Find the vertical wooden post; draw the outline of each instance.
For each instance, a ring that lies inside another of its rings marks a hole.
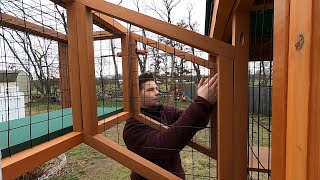
[[[210,149],[211,153],[213,153],[216,158],[217,152],[217,102],[214,106],[213,110],[210,117],[210,128],[211,126],[210,133],[211,136],[210,141]],[[217,72],[216,65],[216,57],[212,55],[209,55],[208,61],[212,64],[215,63],[215,66],[211,67],[210,68],[210,78],[214,76]]]
[[[76,110],[76,114],[77,113],[81,112],[81,118],[83,125],[83,133],[90,135],[94,135],[98,133],[97,112],[96,84],[93,51],[93,29],[92,14],[90,9],[86,8],[83,4],[76,2],[67,3],[68,21],[68,27],[69,57],[71,74],[72,96],[72,105],[77,106],[72,110]],[[74,121],[77,121],[80,115],[75,115],[77,116],[73,116]]]
[[[320,126],[320,62],[319,64],[320,56],[319,50],[320,48],[320,35],[319,31],[320,23],[320,4],[318,0],[313,0],[312,9],[312,41],[310,71],[311,80],[309,104],[310,105],[309,110],[309,117],[308,140],[308,154],[307,175],[307,179],[312,180],[319,179],[320,175],[320,130],[319,132]]]
[[[311,60],[311,47],[313,39],[312,38],[312,0],[301,1],[297,0],[290,0],[290,17],[289,40],[289,50],[288,73],[288,84],[287,119],[286,163],[286,179],[295,180],[307,179],[308,175],[307,163],[308,155],[308,129],[311,128],[308,124],[310,116],[311,98],[310,94],[311,80],[311,70],[310,65],[312,65]],[[318,28],[315,33],[319,33]]]
[[[273,58],[273,68],[272,107],[272,148],[271,167],[272,171],[271,175],[272,179],[285,180],[286,158],[286,143],[287,121],[287,101],[288,79],[288,53],[289,31],[289,13],[290,5],[289,0],[283,0],[279,1],[274,1],[274,29]]]
[[[129,52],[129,34],[127,34],[122,37],[121,38],[121,49],[122,65],[123,83],[123,104],[124,102],[123,108],[125,112],[129,112],[131,113],[131,117],[133,116],[131,108],[130,100],[132,92],[131,93],[130,82],[130,71]]]
[[[134,116],[138,115],[140,112],[140,106],[139,89],[139,85],[138,74],[139,76],[138,67],[138,61],[136,52],[137,48],[137,42],[132,38],[130,33],[130,38],[129,40],[130,44],[129,49],[130,55],[129,53],[130,65],[131,69],[130,70],[132,94],[133,108]]]
[[[61,107],[62,109],[71,107],[70,86],[69,79],[69,74],[68,57],[67,53],[68,49],[68,45],[60,42],[58,42],[59,58],[59,65],[60,83],[61,101]]]
[[[232,125],[233,133],[233,143],[232,147],[234,151],[233,152],[233,168],[231,172],[234,176],[233,178],[238,180],[242,179],[243,180],[247,179],[247,158],[248,154],[247,152],[248,130],[248,72],[249,50],[249,40],[250,18],[249,11],[245,12],[238,12],[234,15],[232,25],[232,43],[236,48],[234,64],[234,94],[233,115],[234,119]]]
[[[130,112],[132,117],[139,114],[140,112],[139,86],[138,79],[138,61],[136,52],[137,44],[135,40],[131,38],[131,36],[130,32],[123,36],[121,40],[122,46],[122,50],[123,72],[123,76],[124,102],[124,111]]]
[[[78,45],[77,38],[77,21],[76,23],[77,13],[76,8],[74,3],[67,3],[66,6],[67,13],[68,27],[68,55],[70,79],[69,82],[70,82],[71,94],[72,115],[73,119],[73,131],[78,132],[82,132],[82,118],[81,97],[80,78],[79,76],[80,72],[78,59],[79,57],[77,43]]]
[[[218,179],[221,180],[233,180],[233,175],[232,170],[234,161],[233,160],[233,152],[238,150],[233,149],[233,99],[233,61],[222,56],[218,56],[217,58],[219,78],[219,82],[218,105],[218,159],[217,157]]]

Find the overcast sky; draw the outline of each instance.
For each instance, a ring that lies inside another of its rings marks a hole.
[[[171,15],[172,23],[175,24],[182,19],[186,19],[188,15],[188,11],[187,8],[191,6],[193,7],[192,14],[192,21],[197,22],[198,26],[197,28],[199,33],[203,34],[204,30],[205,18],[205,7],[206,1],[204,0],[192,1],[194,0],[181,0],[181,2],[172,10]],[[20,5],[21,3],[23,7],[28,14],[34,17],[41,15],[40,20],[47,24],[56,23],[56,21],[48,20],[53,18],[49,16],[58,16],[53,13],[57,13],[49,0],[41,0],[41,7],[39,0],[20,0],[16,2]],[[2,39],[0,39],[0,47],[1,61],[5,61],[4,62],[0,68],[3,69],[7,68],[8,63],[16,64],[15,67],[18,68],[18,62],[14,58],[8,47],[4,44]],[[151,6],[152,1],[156,4],[158,9],[165,9],[161,0],[140,0],[139,3],[141,13],[160,19],[159,15],[158,15],[147,6]],[[103,42],[95,42],[95,57],[107,56],[111,54],[110,50],[105,50],[110,48],[109,43]],[[105,64],[103,69],[107,74],[114,74],[114,68],[110,68],[114,65],[111,57],[104,61]],[[133,3],[134,0],[123,0],[121,5],[127,8],[137,11],[136,7]],[[115,41],[115,45],[119,48],[115,52],[121,52],[120,44],[120,40],[119,42]],[[56,25],[55,29],[63,32],[63,25]],[[121,74],[121,58],[117,58],[119,65],[118,67]],[[106,1],[118,4],[119,0],[108,0]],[[28,18],[25,20],[32,22],[32,19],[24,15],[19,14],[23,17]],[[10,0],[5,0],[2,2],[10,4]],[[52,50],[58,49],[57,47],[53,45]],[[6,58],[3,57],[3,56],[7,51]],[[57,58],[57,56],[53,53],[51,54]],[[45,13],[39,12],[39,9]],[[175,3],[179,0],[174,0]],[[12,5],[12,11],[14,8]],[[95,62],[98,64],[100,62]]]
[[[199,25],[198,29],[200,34],[204,34],[205,18],[205,12],[206,0],[196,0],[198,1],[190,0],[181,0],[179,4],[172,11],[172,20],[174,24],[181,19],[186,18],[188,15],[187,7],[192,6],[193,8],[192,20],[198,23]],[[153,11],[148,8],[147,5],[151,5],[151,1],[154,1],[158,6],[158,8],[162,8],[164,7],[162,1],[163,0],[141,0],[139,1],[140,7],[140,12],[156,18],[160,17]],[[121,4],[124,7],[137,11],[137,10],[134,4],[133,5],[133,0],[123,0]],[[117,4],[118,4],[119,0],[108,0],[106,1],[111,2]],[[178,0],[174,0],[175,3]]]

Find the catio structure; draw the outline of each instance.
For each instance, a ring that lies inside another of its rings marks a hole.
[[[180,88],[184,85],[197,83],[192,76],[197,66],[203,76],[212,76],[215,72],[219,72],[219,93],[217,107],[212,114],[210,122],[204,133],[207,137],[200,141],[195,138],[189,142],[192,155],[198,152],[208,157],[208,171],[204,174],[187,173],[187,177],[198,179],[301,179],[316,179],[320,176],[319,141],[319,75],[319,51],[320,3],[316,0],[299,1],[295,0],[272,1],[252,0],[239,0],[207,1],[206,36],[164,22],[102,0],[53,0],[51,5],[43,4],[43,1],[1,1],[0,25],[1,29],[1,69],[7,73],[13,69],[26,71],[30,80],[29,89],[24,92],[30,98],[30,103],[25,104],[26,117],[2,122],[0,128],[0,143],[3,158],[2,163],[3,179],[14,179],[66,151],[80,144],[85,143],[118,162],[149,179],[179,179],[176,176],[128,150],[105,136],[105,132],[132,117],[161,131],[166,131],[168,127],[142,114],[138,94],[139,58],[145,58],[138,54],[145,45],[154,50],[143,56],[166,57],[183,62],[180,67],[174,69],[175,73],[159,75],[160,84],[174,86],[184,93],[188,87]],[[208,59],[164,43],[158,37],[165,37],[169,40],[208,53]],[[112,54],[104,53],[106,47],[102,41],[107,39],[119,39],[120,48],[110,47]],[[105,73],[106,68],[121,72],[122,76],[107,77],[114,73]],[[157,62],[146,59],[148,67],[156,72]],[[165,95],[170,96],[167,86],[164,91],[164,103],[172,103]],[[155,34],[152,39],[140,34],[142,31]],[[121,58],[115,56],[116,51],[121,53]],[[191,71],[191,77],[186,74],[184,70]],[[5,105],[6,110],[11,108],[10,103]]]

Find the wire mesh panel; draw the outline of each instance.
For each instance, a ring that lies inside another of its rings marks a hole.
[[[113,40],[111,36],[110,39],[102,40],[98,40],[94,41],[95,66],[96,80],[96,85],[98,112],[99,120],[106,116],[106,115],[110,116],[122,111],[123,105],[122,70],[122,65],[121,58],[117,56],[117,52],[121,51],[121,39],[114,39]],[[97,39],[102,37],[102,32],[106,32],[99,28],[95,28],[94,32],[99,32],[99,35],[96,36]]]
[[[153,77],[151,81],[146,80],[147,86],[151,88],[156,88],[156,96],[158,103],[165,109],[148,109],[146,99],[141,98],[143,92],[149,93],[143,90],[144,84],[139,84],[139,99],[130,95],[131,106],[138,102],[141,108],[140,111],[147,118],[152,118],[161,123],[163,127],[174,128],[175,124],[171,122],[171,119],[166,119],[160,114],[169,113],[182,113],[193,102],[197,95],[197,86],[201,77],[208,78],[210,74],[210,70],[203,66],[196,64],[196,56],[200,58],[204,66],[207,62],[207,54],[201,51],[181,43],[166,38],[159,35],[119,21],[128,31],[129,37],[136,39],[134,43],[129,44],[129,47],[122,47],[118,39],[95,42],[95,52],[99,57],[96,58],[96,72],[105,73],[105,75],[98,74],[99,79],[104,76],[105,80],[97,80],[97,87],[101,88],[102,93],[107,101],[108,105],[111,103],[110,107],[118,109],[122,107],[121,98],[117,97],[118,101],[113,100],[116,92],[124,92],[121,82],[130,81],[144,81],[144,76],[139,77],[130,76],[127,80],[124,74],[123,63],[128,60],[131,71],[135,71],[132,66],[132,58],[136,58],[137,64],[138,75],[145,74],[152,74]],[[161,162],[149,156],[149,151],[159,152],[162,156],[171,151],[180,151],[181,160],[185,173],[187,179],[216,179],[216,161],[212,158],[188,146],[183,146],[181,150],[177,147],[170,148],[165,145],[161,147],[154,145],[146,144],[132,147],[126,136],[128,126],[128,122],[118,122],[114,127],[103,132],[104,135],[124,147],[126,147],[153,162],[161,166]],[[199,129],[203,129],[190,139],[194,142],[200,144],[209,149],[211,144],[211,125],[201,128],[191,125],[179,128],[193,129],[196,133]],[[139,124],[135,128],[146,128],[146,126],[153,128],[159,126],[147,122]],[[141,134],[141,138],[151,135],[145,132]],[[130,171],[123,167],[123,171],[129,175]],[[116,32],[109,31],[113,37],[117,36]],[[137,148],[146,153],[136,152],[134,148]],[[102,34],[103,30],[97,29],[97,34]],[[178,136],[171,136],[179,142]],[[126,51],[130,52],[127,54],[121,54]],[[97,96],[101,91],[97,89]],[[157,135],[149,137],[155,139]],[[186,55],[186,52],[195,56]],[[130,84],[130,88],[135,87]],[[157,134],[161,136],[161,131]],[[130,136],[136,136],[134,133]],[[168,139],[168,145],[171,140]],[[127,48],[124,52],[123,48]],[[180,172],[172,172],[177,174]],[[159,115],[160,119],[156,117]]]
[[[66,29],[64,10],[49,1],[17,1],[3,0],[0,5],[0,83],[0,145],[3,157],[11,156],[11,155],[72,131],[72,115],[70,97],[69,77],[68,75],[69,67],[67,62]]]
[[[248,175],[250,179],[271,179],[271,144],[272,134],[271,130],[272,124],[272,85],[273,63],[273,36],[272,38],[273,30],[273,10],[268,8],[272,5],[272,1],[256,1],[255,4],[261,4],[262,9],[251,12],[250,24],[250,51],[249,74],[249,130],[248,149],[249,157],[248,162],[251,168]]]

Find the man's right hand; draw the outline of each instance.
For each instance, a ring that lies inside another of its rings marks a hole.
[[[212,104],[213,104],[217,101],[218,89],[218,74],[215,74],[210,80],[202,78],[201,79],[198,85],[198,92],[197,90],[198,96],[199,96],[205,99]]]

